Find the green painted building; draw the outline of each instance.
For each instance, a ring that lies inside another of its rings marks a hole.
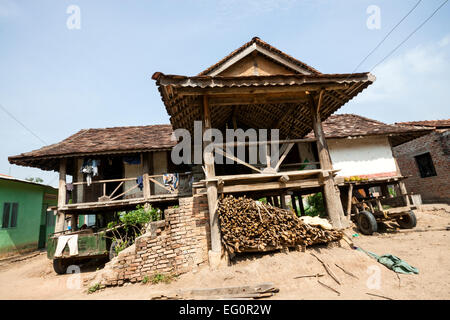
[[[49,186],[17,179],[0,174],[0,257],[31,251],[40,248],[44,248],[49,234],[54,232],[55,218],[53,211],[48,211],[49,207],[57,205],[57,189]]]

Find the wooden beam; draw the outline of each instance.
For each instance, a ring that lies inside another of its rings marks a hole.
[[[298,94],[306,91],[313,92],[323,90],[327,90],[327,91],[348,89],[350,86],[345,83],[338,84],[316,83],[318,84],[296,85],[283,86],[285,85],[275,86],[253,87],[254,86],[244,87],[216,87],[212,88],[208,87],[203,88],[199,87],[177,87],[176,91],[178,96],[207,96],[212,97],[218,95],[235,95],[237,94],[250,95],[269,94],[286,93]]]
[[[274,189],[295,188],[305,188],[320,187],[320,182],[316,179],[305,179],[301,180],[291,180],[284,183],[279,181],[267,182],[263,182],[251,184],[247,183],[248,184],[230,185],[224,185],[222,191],[223,193],[246,192],[253,191],[270,190]],[[276,205],[278,206],[276,201]]]
[[[217,268],[219,263],[216,257],[220,256],[222,247],[217,209],[218,200],[217,181],[208,181],[206,184],[208,203],[210,225],[211,247],[212,253],[209,253],[209,263],[211,268]],[[215,177],[214,158],[212,151],[205,153],[205,164],[204,162],[206,178],[211,178]],[[203,96],[204,131],[211,128],[211,115],[207,96]],[[204,148],[208,145],[205,141]]]
[[[65,214],[61,212],[60,213],[60,208],[64,207],[66,203],[66,171],[67,159],[63,158],[59,160],[59,176],[58,199],[58,208],[55,226],[55,232],[60,232],[64,230]]]
[[[340,201],[339,191],[335,183],[332,175],[327,174],[323,176],[324,190],[324,199],[325,197],[327,211],[333,226],[338,229],[346,228],[349,224],[347,219],[345,219],[341,200]],[[310,99],[310,110],[312,118],[313,128],[314,134],[317,139],[317,145],[319,160],[321,164],[321,168],[327,170],[332,170],[332,164],[329,152],[323,129],[319,111],[323,100],[323,90],[320,92],[318,102],[316,103],[313,96],[309,93]]]
[[[149,177],[149,154],[147,153],[142,153],[141,156],[142,156],[143,170],[143,197],[146,199],[150,198],[151,194],[150,182]]]
[[[290,143],[284,151],[282,155],[278,161],[274,169],[276,170],[274,171],[278,171],[278,170],[281,164],[284,160],[294,145],[294,143]]]
[[[398,184],[406,206],[410,206],[410,202],[407,191],[405,184],[403,181],[399,181]]]
[[[305,214],[305,209],[304,207],[302,195],[299,192],[298,194],[298,198],[300,210],[300,216],[304,216]]]
[[[221,148],[217,147],[216,149],[215,147],[215,152],[224,156],[238,163],[248,167],[249,168],[260,173],[262,173],[262,171],[261,170],[246,162],[223,151]]]
[[[58,198],[58,207],[63,207],[66,203],[66,168],[67,160],[66,158],[62,158],[63,159],[60,159],[59,173],[59,177]]]
[[[353,185],[354,184],[350,184],[348,188],[347,199],[347,206],[346,211],[348,219],[349,220],[350,220],[352,205],[353,186]]]
[[[296,202],[296,198],[294,194],[292,194],[291,197],[291,202],[293,209],[297,216],[299,214],[298,211]]]

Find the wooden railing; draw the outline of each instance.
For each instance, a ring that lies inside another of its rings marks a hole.
[[[307,143],[316,142],[317,138],[309,138],[305,139],[294,139],[274,141],[241,142],[235,142],[219,144],[213,144],[211,150],[205,156],[205,158],[213,159],[213,154],[214,152],[237,163],[245,166],[260,174],[275,174],[279,172],[281,167],[287,168],[290,167],[299,168],[302,166],[315,165],[316,169],[320,169],[320,162],[309,162],[290,164],[283,164],[284,161],[294,145],[297,143]],[[266,152],[265,167],[261,164],[251,164],[225,151],[227,147],[250,146],[256,146],[266,146]],[[273,159],[269,153],[269,146],[276,143],[280,144],[279,157],[278,159]],[[208,170],[205,170],[205,174],[208,179]]]
[[[138,177],[133,177],[116,179],[102,180],[92,180],[90,185],[95,187],[87,193],[85,188],[89,187],[87,181],[76,182],[72,183],[73,187],[72,194],[72,201],[66,204],[75,204],[97,202],[101,203],[108,202],[112,202],[127,199],[145,199],[155,197],[160,197],[166,195],[176,195],[180,193],[188,193],[190,190],[190,173],[178,173],[178,184],[177,188],[172,188],[164,184],[163,180],[164,174],[154,175],[143,175],[138,183]],[[135,183],[126,183],[131,181]]]

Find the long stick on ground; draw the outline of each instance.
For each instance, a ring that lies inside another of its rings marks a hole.
[[[333,288],[325,284],[319,280],[317,278],[317,282],[323,286],[336,293],[340,296],[340,292]]]
[[[394,299],[381,295],[374,294],[370,293],[366,293],[367,295],[383,298],[389,300],[394,300]]]
[[[316,274],[314,275],[304,275],[295,277],[292,279],[306,278],[321,277],[325,276],[323,275],[325,274]]]
[[[342,267],[335,263],[335,265],[345,273],[359,280],[359,278],[350,272],[346,270]]]
[[[321,262],[328,274],[340,285],[341,285],[341,283],[337,277],[333,272],[328,265],[313,253],[310,254],[315,257],[319,262]]]

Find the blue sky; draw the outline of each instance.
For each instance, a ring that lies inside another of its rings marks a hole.
[[[184,1],[54,0],[0,0],[0,103],[43,140],[49,144],[57,142],[84,128],[91,128],[168,123],[168,117],[151,75],[156,71],[174,74],[193,75],[208,67],[247,41],[256,36],[324,73],[350,73],[366,55],[415,4],[417,0],[380,1],[348,0],[298,0],[188,0]],[[385,62],[371,72],[377,77],[377,82],[342,108],[339,113],[356,113],[388,123],[413,120],[449,118],[450,84],[450,4],[446,4],[429,22]],[[0,172],[22,178],[38,176],[55,186],[57,174],[34,169],[9,165],[6,157],[42,147],[42,143],[0,109]],[[368,71],[435,10],[444,0],[424,0],[375,53],[356,71]],[[70,5],[78,5],[81,11],[81,30],[69,30],[66,25],[69,14],[65,12]],[[377,5],[381,10],[381,28],[369,30],[366,24],[369,15],[365,12],[369,5]]]

